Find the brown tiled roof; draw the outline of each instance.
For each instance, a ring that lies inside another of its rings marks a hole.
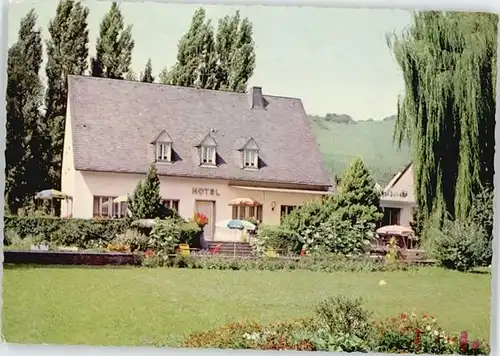
[[[165,175],[235,180],[328,186],[332,183],[300,99],[264,95],[265,108],[251,107],[252,95],[219,91],[80,76],[69,76],[69,100],[72,122],[74,161],[76,170],[136,173],[145,173],[154,159],[153,141],[164,130],[172,140],[175,163],[157,163],[158,174]],[[196,147],[209,133],[217,143],[218,168],[200,167],[198,152]],[[240,149],[252,137],[259,147],[260,169],[256,171],[242,170]]]

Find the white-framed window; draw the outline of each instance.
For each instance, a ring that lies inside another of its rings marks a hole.
[[[126,217],[127,211],[127,202],[123,202],[117,203],[112,200],[118,197],[100,196],[94,196],[93,203],[93,218],[122,218]]]
[[[244,167],[247,168],[258,168],[258,151],[253,149],[245,149],[244,152]]]
[[[216,163],[216,147],[214,146],[201,146],[201,164],[204,165],[215,165]]]
[[[250,218],[256,219],[257,221],[262,222],[263,209],[262,205],[253,206],[237,205],[233,205],[232,210],[232,219],[237,219],[244,220]]]
[[[171,143],[165,142],[159,142],[157,143],[156,144],[156,161],[159,162],[171,162]]]
[[[165,207],[177,212],[179,211],[179,200],[174,200],[171,199],[167,200],[163,200],[162,202]]]

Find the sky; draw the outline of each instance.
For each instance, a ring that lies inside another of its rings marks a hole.
[[[396,113],[397,96],[403,92],[404,84],[400,70],[386,43],[386,34],[394,32],[400,33],[411,24],[411,14],[405,10],[341,9],[303,7],[235,6],[212,5],[204,7],[214,26],[225,15],[232,14],[239,9],[242,17],[248,17],[253,24],[256,58],[256,68],[249,84],[262,87],[264,94],[301,98],[308,114],[323,115],[329,112],[350,115],[357,121],[372,118],[377,120]],[[122,2],[121,6],[126,24],[132,24],[135,43],[132,68],[136,74],[140,73],[148,59],[152,59],[153,71],[157,73],[174,65],[179,38],[188,30],[193,13],[200,5]],[[16,42],[20,19],[32,8],[37,12],[45,39],[48,38],[47,25],[55,13],[58,0],[11,0],[9,11],[9,46]],[[112,3],[106,1],[84,0],[85,5],[89,8],[90,52],[94,53],[99,24]]]

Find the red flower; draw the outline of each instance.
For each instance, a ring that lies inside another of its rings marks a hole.
[[[479,347],[479,342],[477,341],[473,341],[471,345],[471,349],[473,350],[477,350]]]
[[[467,351],[468,345],[468,335],[467,331],[462,331],[460,335],[460,339],[459,342],[460,346],[460,350],[465,353]]]
[[[144,252],[144,255],[148,257],[150,257],[154,255],[154,251],[150,250],[148,250]]]
[[[417,349],[420,344],[420,336],[422,332],[420,329],[416,329],[415,331],[415,335],[414,340],[413,342],[416,347],[417,347]]]
[[[194,220],[198,225],[203,226],[207,224],[208,223],[208,219],[204,214],[200,213],[196,213],[194,217]]]
[[[402,314],[401,315],[401,320],[406,320],[408,317],[409,316],[405,313],[404,313]]]

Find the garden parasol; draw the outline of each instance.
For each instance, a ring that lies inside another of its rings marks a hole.
[[[38,200],[50,200],[51,202],[51,210],[52,216],[54,213],[53,199],[61,200],[65,200],[70,199],[72,198],[68,195],[57,190],[53,189],[47,189],[39,192],[35,194],[35,199]]]
[[[255,225],[247,221],[236,219],[232,219],[230,220],[226,220],[220,221],[215,224],[216,227],[223,228],[227,228],[231,230],[240,231],[242,235],[244,230],[248,231],[252,231],[256,229]],[[233,254],[235,257],[236,253],[236,238],[234,242],[233,245]],[[235,236],[236,237],[236,233]]]

